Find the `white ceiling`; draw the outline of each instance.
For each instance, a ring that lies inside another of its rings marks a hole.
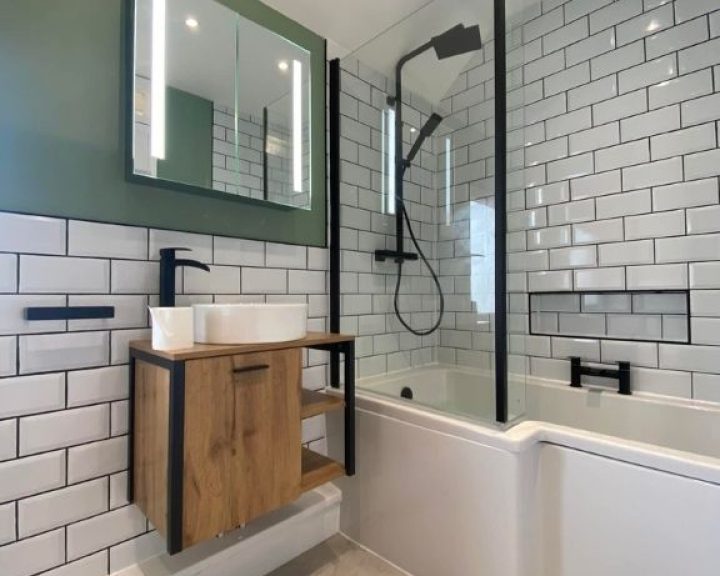
[[[432,37],[459,23],[467,25],[479,24],[483,38],[490,37],[493,27],[493,13],[492,0],[262,0],[267,4],[328,39],[329,57],[343,57],[352,54],[365,64],[389,77],[394,78],[395,64],[403,55],[422,44]],[[439,102],[472,56],[464,55],[439,62],[432,51],[415,59],[405,68],[404,86],[431,102]]]

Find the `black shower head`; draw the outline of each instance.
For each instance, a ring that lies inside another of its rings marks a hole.
[[[409,167],[412,162],[419,151],[425,139],[431,136],[437,128],[443,119],[439,114],[433,113],[420,130],[418,138],[412,147],[405,162],[405,168]]]
[[[482,41],[478,24],[466,28],[463,24],[458,24],[445,32],[432,38],[431,42],[438,58],[442,59],[478,50],[482,47]]]

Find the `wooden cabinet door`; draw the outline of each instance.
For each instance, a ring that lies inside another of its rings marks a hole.
[[[227,531],[297,499],[300,494],[301,468],[301,422],[300,411],[301,371],[301,349],[286,350],[188,361],[186,365],[184,473],[183,547],[188,546]]]

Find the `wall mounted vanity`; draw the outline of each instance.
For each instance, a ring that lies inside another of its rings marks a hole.
[[[234,529],[262,515],[296,500],[301,494],[342,475],[354,475],[354,338],[338,334],[310,333],[303,339],[290,342],[230,346],[200,345],[177,352],[155,352],[148,341],[131,342],[130,378],[131,422],[129,501],[134,501],[166,540],[170,555]],[[337,351],[345,355],[345,397],[304,390],[301,385],[303,348]],[[345,410],[345,458],[342,464],[301,446],[301,420],[340,408]]]

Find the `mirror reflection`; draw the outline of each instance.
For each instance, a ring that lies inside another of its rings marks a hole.
[[[310,53],[214,0],[135,0],[133,164],[134,174],[227,194],[268,201],[306,209],[310,208],[311,165],[310,160]]]

